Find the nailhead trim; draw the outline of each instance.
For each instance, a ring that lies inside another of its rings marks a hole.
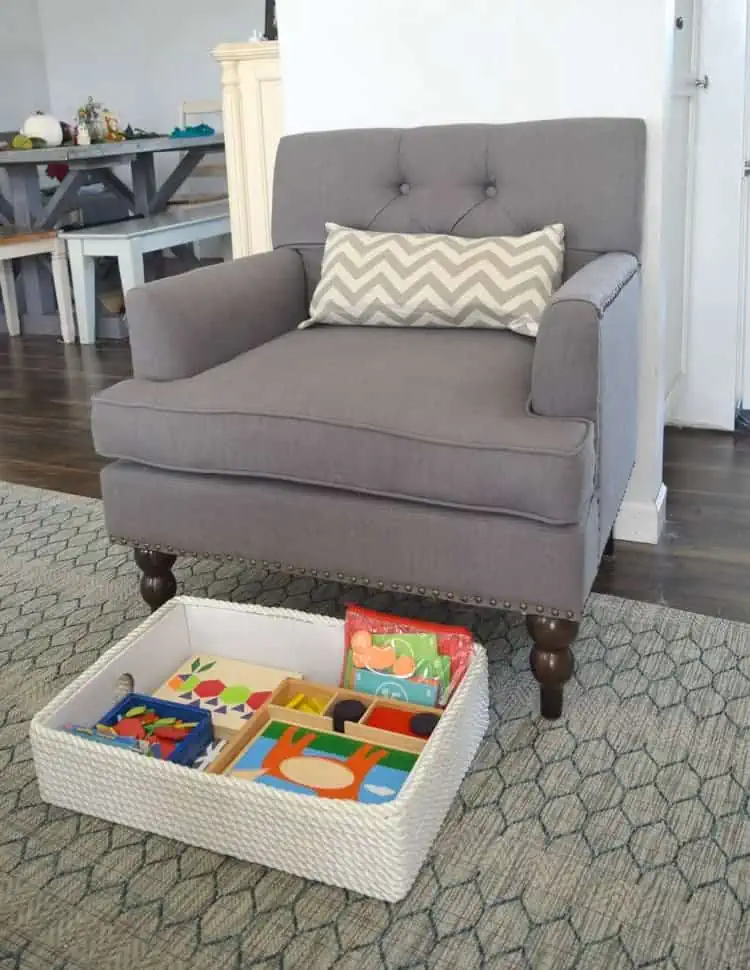
[[[178,556],[188,556],[200,558],[208,558],[218,562],[249,562],[252,567],[260,566],[269,571],[284,571],[292,575],[331,578],[331,571],[323,571],[263,560],[251,559],[225,554],[198,554],[166,545],[147,543],[115,536],[109,537],[113,543]],[[467,605],[472,601],[478,605],[485,602],[481,595],[472,596],[433,588],[430,592],[425,586],[417,586],[417,593],[422,596],[429,595],[439,600],[457,601]],[[339,581],[381,590],[386,588],[385,581],[377,581],[373,584],[369,577],[346,576],[343,572],[335,573]],[[539,603],[535,609],[537,614],[541,616],[545,615],[557,618],[564,614],[557,608],[549,608]],[[502,608],[507,611],[527,612],[530,608],[526,602],[520,602],[516,608],[510,601],[502,601]],[[413,585],[392,583],[388,588],[397,593],[403,592],[410,594],[414,591]],[[564,615],[571,620],[579,618],[575,611],[565,611]],[[491,598],[487,601],[490,607],[497,608],[499,604],[497,598]]]

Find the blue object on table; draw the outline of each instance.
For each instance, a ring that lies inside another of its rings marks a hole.
[[[170,138],[201,137],[206,137],[215,135],[216,131],[212,126],[202,123],[194,126],[187,126],[183,128],[176,127],[170,134]]]
[[[190,767],[194,762],[214,740],[212,722],[210,712],[191,706],[162,700],[146,695],[131,693],[100,719],[98,723],[109,726],[113,725],[131,709],[137,707],[147,707],[163,718],[173,718],[189,723],[196,722],[196,727],[192,729],[185,739],[179,742],[170,756],[165,760]]]

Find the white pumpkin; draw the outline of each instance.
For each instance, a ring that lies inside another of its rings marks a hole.
[[[63,144],[63,130],[60,122],[52,116],[41,113],[37,113],[28,117],[21,130],[26,137],[42,139],[50,147],[57,147]]]

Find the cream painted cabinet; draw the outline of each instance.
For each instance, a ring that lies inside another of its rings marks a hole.
[[[233,256],[237,258],[269,250],[271,246],[271,204],[275,158],[282,131],[282,97],[279,46],[275,41],[219,45],[213,52],[222,69],[223,109],[233,249]]]

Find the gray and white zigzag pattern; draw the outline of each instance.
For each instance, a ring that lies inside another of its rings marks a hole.
[[[551,296],[561,282],[564,252],[564,226],[554,225],[522,237],[488,237],[473,239],[447,235],[407,234],[361,231],[329,224],[321,280],[311,304],[311,322],[345,325],[485,327],[507,329],[529,336],[537,336],[540,318]]]

